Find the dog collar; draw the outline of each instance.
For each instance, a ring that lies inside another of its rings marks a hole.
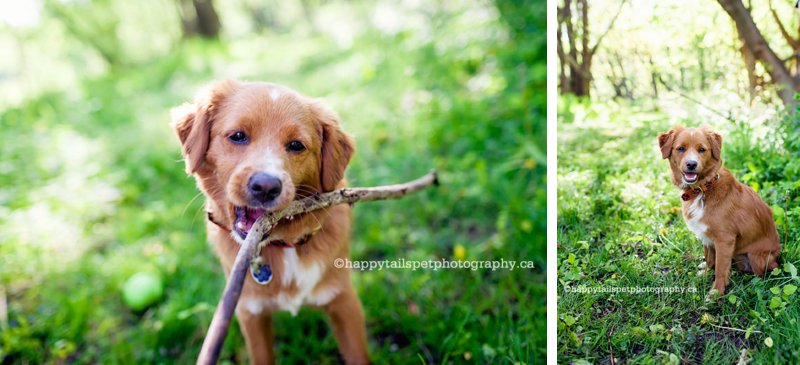
[[[318,227],[302,235],[296,240],[293,242],[288,242],[283,239],[277,239],[271,240],[266,243],[269,245],[273,245],[283,247],[289,247],[300,246],[306,243],[319,231],[321,227]],[[208,220],[226,232],[232,231],[215,220],[211,211],[206,211]]]
[[[320,225],[299,237],[296,241],[290,243],[282,239],[276,239],[268,241],[263,241],[258,244],[250,260],[249,270],[252,278],[258,285],[266,285],[270,283],[273,276],[273,272],[271,266],[263,260],[261,253],[262,249],[265,245],[270,245],[287,248],[305,245],[322,227]],[[230,233],[231,231],[214,219],[212,212],[206,211],[208,220],[223,230]]]
[[[681,197],[682,201],[689,201],[693,199],[699,195],[704,193],[708,191],[718,180],[720,176],[718,173],[714,178],[699,186],[695,186],[691,188],[685,190]]]

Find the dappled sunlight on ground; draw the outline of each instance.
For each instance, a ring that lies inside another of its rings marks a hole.
[[[38,132],[33,135],[37,142],[27,154],[28,158],[25,169],[35,169],[42,172],[42,178],[27,182],[31,185],[20,195],[15,196],[14,200],[31,204],[18,209],[0,211],[0,227],[4,244],[1,252],[15,259],[8,260],[0,271],[6,276],[23,267],[34,276],[25,279],[41,280],[46,276],[56,274],[69,266],[70,262],[79,258],[102,239],[109,239],[107,229],[101,228],[113,215],[120,196],[114,176],[103,173],[107,153],[102,143],[85,137],[64,127],[44,132]]]
[[[799,310],[794,297],[782,295],[782,290],[794,291],[796,276],[791,273],[800,260],[796,239],[798,231],[790,224],[787,239],[782,238],[782,267],[763,279],[734,270],[728,293],[718,304],[703,302],[703,295],[710,285],[709,276],[697,276],[696,271],[703,254],[700,242],[682,221],[678,189],[670,182],[668,165],[658,152],[656,136],[674,124],[700,125],[683,106],[654,110],[640,104],[613,103],[609,106],[591,107],[567,100],[571,107],[559,123],[558,212],[559,347],[559,361],[567,362],[582,359],[598,362],[607,361],[612,350],[617,361],[641,362],[656,361],[670,356],[690,362],[726,362],[735,360],[743,347],[768,363],[773,355],[771,347],[762,345],[766,338],[784,338],[796,345],[796,325],[791,322]],[[785,150],[779,120],[759,117],[754,122],[713,119],[709,124],[723,133],[723,155],[726,165],[740,180],[754,188],[774,210],[779,232],[786,230],[782,207],[794,189],[792,170],[786,166],[794,159]],[[580,293],[566,291],[580,286],[595,288],[692,288],[698,291],[681,294],[604,292]],[[795,222],[800,217],[795,197],[788,205]],[[593,341],[599,333],[605,338],[600,346]],[[568,118],[572,115],[579,119],[575,125]]]
[[[400,363],[421,357],[428,363],[468,361],[538,363],[544,358],[545,296],[545,95],[545,6],[513,2],[464,4],[456,1],[367,3],[330,1],[306,14],[299,3],[264,4],[288,10],[267,16],[256,32],[250,10],[240,3],[217,2],[226,31],[218,40],[176,39],[180,26],[173,4],[160,3],[146,14],[126,3],[109,1],[110,8],[93,8],[86,2],[58,3],[79,13],[86,10],[86,22],[111,23],[120,16],[124,32],[96,32],[101,41],[123,44],[130,37],[138,46],[147,35],[155,36],[153,48],[121,48],[131,63],[94,68],[100,58],[90,45],[74,40],[53,51],[64,67],[79,70],[87,61],[92,75],[73,79],[74,71],[52,84],[53,92],[39,94],[45,85],[30,85],[33,96],[0,104],[0,254],[0,285],[8,304],[8,325],[0,322],[0,362],[59,363],[193,363],[223,286],[225,276],[205,237],[204,199],[184,169],[179,143],[170,126],[169,108],[192,100],[197,89],[212,80],[229,78],[277,82],[324,101],[341,116],[343,129],[355,136],[357,148],[346,174],[350,185],[365,186],[395,183],[438,168],[441,186],[401,200],[355,206],[351,255],[359,260],[531,260],[536,266],[529,270],[393,270],[353,272],[353,280],[367,313],[370,348],[376,362]],[[320,311],[308,308],[295,318],[287,313],[275,313],[276,350],[282,362],[339,363],[336,341]],[[126,303],[121,293],[130,277],[144,272],[160,279],[164,295],[139,312]],[[235,323],[223,350],[223,362],[246,363],[243,338]],[[24,46],[34,48],[58,41],[43,30]],[[130,34],[137,16],[152,16],[138,34]],[[175,39],[169,53],[159,48]],[[65,49],[76,54],[73,58],[59,56]],[[47,11],[48,22],[59,22]]]

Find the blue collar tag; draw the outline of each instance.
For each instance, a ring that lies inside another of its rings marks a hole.
[[[269,265],[263,262],[262,257],[257,257],[251,260],[250,267],[250,271],[251,275],[255,282],[261,285],[267,285],[271,280],[273,276],[272,271]]]

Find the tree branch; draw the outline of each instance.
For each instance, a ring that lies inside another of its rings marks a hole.
[[[580,73],[583,75],[587,75],[587,73],[583,70],[581,66],[571,55],[565,53],[564,58],[564,59],[568,65],[575,69],[573,70]]]
[[[197,364],[216,364],[243,286],[249,263],[259,243],[267,238],[272,229],[281,219],[339,204],[400,198],[410,193],[416,192],[431,185],[438,185],[437,172],[434,170],[415,180],[402,184],[364,188],[343,188],[331,192],[314,195],[304,199],[296,201],[284,210],[278,212],[266,213],[257,219],[240,248],[237,254],[222,296],[216,310],[197,360]]]
[[[697,104],[702,107],[703,107],[711,112],[720,116],[731,122],[735,122],[735,121],[730,114],[727,115],[720,111],[711,107],[696,99],[684,93],[673,88],[665,82],[663,78],[659,74],[658,80],[668,91],[673,92],[686,99]]]
[[[578,13],[581,18],[581,35],[581,63],[585,65],[587,61],[591,56],[587,54],[590,53],[589,40],[590,31],[589,24],[589,13],[588,0],[578,0],[577,5],[578,9],[579,9]]]
[[[790,106],[794,105],[794,94],[800,86],[800,79],[791,75],[786,66],[774,52],[770,47],[755,24],[748,10],[744,6],[741,0],[717,0],[734,22],[743,40],[744,45],[750,50],[754,57],[765,65],[768,72],[773,81],[778,87],[778,94],[786,106]]]
[[[800,46],[800,39],[796,39],[791,36],[788,32],[784,26],[775,10],[772,5],[772,1],[770,0],[769,4],[771,13],[773,17],[779,28],[779,30],[783,37],[793,50],[797,50]]]
[[[599,36],[595,44],[591,49],[591,53],[594,54],[598,48],[603,38],[609,33],[617,19],[621,13],[623,7],[627,2],[627,0],[622,0],[616,12],[605,31]]]
[[[572,59],[577,60],[577,49],[575,39],[575,34],[572,16],[571,0],[563,0],[565,1],[562,14],[564,21],[567,34],[567,38],[569,46],[569,54]]]

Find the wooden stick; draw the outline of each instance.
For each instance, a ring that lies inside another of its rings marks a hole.
[[[222,296],[217,307],[197,360],[197,364],[216,364],[235,309],[240,296],[250,261],[256,248],[260,242],[267,238],[269,233],[281,219],[327,207],[338,204],[390,199],[395,199],[420,190],[431,185],[438,185],[437,171],[433,170],[427,174],[415,180],[401,184],[363,188],[343,188],[331,192],[314,195],[294,202],[287,208],[278,212],[266,213],[257,219],[240,248],[237,254]]]

